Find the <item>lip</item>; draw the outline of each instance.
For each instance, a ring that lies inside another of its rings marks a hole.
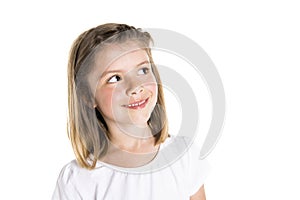
[[[131,109],[140,109],[144,108],[147,104],[149,99],[149,97],[143,100],[141,100],[128,104],[129,105],[124,105],[124,107]]]

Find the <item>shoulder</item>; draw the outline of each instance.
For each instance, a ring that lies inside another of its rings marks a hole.
[[[191,195],[195,194],[203,185],[209,174],[211,170],[211,166],[207,158],[200,158],[200,154],[201,146],[195,141],[188,138],[184,138],[185,143],[187,148],[182,158],[182,161],[186,163],[181,165],[186,167],[185,168],[188,188],[188,193]]]
[[[76,160],[72,160],[72,161],[66,164],[61,170],[59,175],[57,179],[57,185],[60,187],[64,187],[68,185],[73,185],[74,180],[78,179],[78,174],[84,169],[80,167]]]
[[[199,165],[204,164],[202,165],[207,165],[208,163],[207,159],[200,158],[200,153],[201,147],[194,139],[184,136],[178,136],[176,137],[172,135],[165,145],[166,146],[167,146],[172,149],[170,150],[173,152],[177,152],[179,160],[180,158],[184,161],[188,163],[185,164],[192,165],[192,166],[196,164]]]
[[[71,176],[72,176],[78,171],[80,167],[76,161],[77,160],[72,160],[72,161],[68,163],[62,168],[60,173],[59,175],[59,179],[65,182],[67,182]]]
[[[76,160],[72,160],[72,161],[68,163],[62,168],[58,178],[58,182],[59,181],[64,184],[68,184],[70,182],[79,182],[85,181],[85,180],[90,178],[95,171],[96,170],[89,170],[80,166]]]
[[[76,161],[74,160],[64,166],[61,170],[59,176],[58,176],[56,185],[52,198],[52,200],[61,199],[67,199],[71,196],[68,195],[74,191],[74,189],[72,186],[72,177],[74,177],[74,175],[79,167]]]
[[[175,136],[171,135],[161,146],[161,151],[162,151],[169,154],[168,155],[167,157],[172,157],[172,155],[176,155],[177,160],[178,159],[184,157],[197,157],[197,153],[198,155],[200,153],[200,149],[198,145],[194,143],[193,139],[185,136]]]
[[[166,170],[171,169],[174,175],[178,178],[176,179],[183,180],[179,183],[183,184],[182,189],[183,187],[187,194],[191,195],[195,194],[204,183],[211,169],[211,167],[207,159],[200,159],[200,154],[201,146],[195,141],[191,138],[183,136],[172,136],[165,141],[167,142],[163,144],[163,150],[165,160],[169,161],[169,166]]]
[[[62,168],[57,180],[55,191],[54,191],[52,199],[81,199],[82,195],[86,195],[91,194],[92,190],[93,188],[94,190],[95,183],[92,178],[92,176],[93,170],[90,170],[80,167],[76,160],[73,160],[67,164]]]
[[[160,159],[161,162],[165,162],[167,166],[177,165],[185,171],[188,172],[192,169],[202,169],[206,171],[206,168],[209,168],[209,165],[206,159],[200,159],[200,145],[199,145],[191,138],[183,136],[170,136],[162,145],[160,155],[164,159]]]

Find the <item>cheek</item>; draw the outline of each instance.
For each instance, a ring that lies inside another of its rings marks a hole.
[[[148,87],[149,89],[153,94],[155,96],[157,96],[158,90],[157,84],[156,83],[152,83],[151,85],[150,83]]]
[[[108,87],[104,87],[102,88],[97,90],[96,96],[95,96],[97,107],[100,108],[101,112],[106,115],[108,116],[112,116],[112,113],[117,111],[113,111],[113,109],[118,108],[120,105],[121,100],[122,96],[122,88]]]
[[[97,90],[95,98],[96,100],[97,107],[100,108],[101,111],[105,113],[109,112],[109,109],[110,111],[112,107],[112,103],[113,89],[109,88],[104,88],[106,89],[101,89]]]
[[[157,102],[158,91],[158,87],[156,82],[151,82],[149,83],[144,86],[147,90],[148,91],[151,93],[152,97],[152,104],[151,108],[152,106],[154,109],[154,107]]]
[[[147,90],[151,91],[151,93],[155,96],[153,97],[157,97],[158,90],[158,86],[156,81],[153,75],[152,77],[151,77],[148,79],[146,85],[145,83],[145,88],[146,86]]]

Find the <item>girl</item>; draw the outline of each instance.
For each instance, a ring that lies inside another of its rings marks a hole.
[[[208,165],[206,161],[197,158],[199,152],[191,142],[190,138],[169,136],[168,131],[168,126],[162,85],[158,71],[152,59],[150,47],[152,39],[149,33],[124,24],[109,23],[93,28],[81,34],[75,41],[71,49],[68,67],[68,105],[69,109],[68,124],[68,131],[76,159],[65,166],[60,173],[52,199],[117,199],[140,200],[181,199],[205,200],[205,195],[203,183],[208,171]]]

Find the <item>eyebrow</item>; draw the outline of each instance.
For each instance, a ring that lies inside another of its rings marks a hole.
[[[119,73],[123,71],[120,70],[111,70],[103,72],[103,74],[99,77],[102,78],[108,74],[113,73]],[[135,66],[136,67],[140,66],[147,63],[150,64],[150,61],[146,60],[144,61],[143,61]]]

